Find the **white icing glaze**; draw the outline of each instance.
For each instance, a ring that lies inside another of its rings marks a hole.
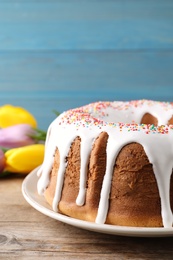
[[[81,206],[85,204],[86,189],[87,173],[89,158],[92,148],[93,143],[101,132],[107,132],[109,136],[107,146],[107,155],[106,170],[102,186],[101,194],[98,211],[96,219],[96,223],[104,223],[108,212],[108,204],[114,163],[118,154],[122,147],[129,143],[134,142],[140,143],[143,147],[153,168],[157,183],[161,202],[161,213],[164,227],[172,227],[173,218],[170,206],[170,179],[173,167],[173,126],[156,127],[145,125],[140,125],[141,119],[145,113],[150,113],[158,119],[158,126],[166,125],[173,114],[173,105],[169,103],[164,103],[145,100],[124,102],[99,102],[65,112],[58,117],[50,126],[48,131],[46,143],[46,149],[44,161],[38,173],[40,177],[38,183],[38,190],[39,194],[43,194],[49,183],[49,178],[52,167],[54,154],[57,146],[60,154],[60,165],[57,177],[57,182],[55,194],[53,202],[53,210],[57,211],[59,202],[61,198],[61,194],[64,180],[64,176],[67,163],[66,160],[71,144],[77,136],[81,138],[81,157],[80,182],[79,193],[76,201],[77,205]],[[130,123],[135,122],[135,124]]]

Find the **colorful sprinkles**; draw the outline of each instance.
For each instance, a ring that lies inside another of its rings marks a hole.
[[[153,134],[168,134],[169,130],[173,130],[173,125],[167,125],[155,126],[152,124],[138,124],[134,122],[130,123],[112,122],[107,122],[102,119],[106,116],[108,116],[105,109],[109,108],[120,111],[123,110],[127,110],[131,107],[137,108],[142,106],[145,104],[152,108],[153,104],[161,106],[163,110],[167,111],[171,109],[173,110],[173,103],[147,100],[136,100],[138,101],[122,102],[100,102],[92,103],[88,105],[75,109],[70,110],[64,113],[60,124],[75,124],[77,131],[81,126],[84,127],[89,128],[93,126],[97,127],[100,129],[106,126],[116,128],[118,128],[120,132],[124,131],[131,132],[142,131],[148,134],[152,133]]]

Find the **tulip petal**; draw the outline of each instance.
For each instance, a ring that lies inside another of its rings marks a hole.
[[[5,164],[5,156],[2,150],[0,148],[0,173],[4,170]]]
[[[0,127],[3,128],[14,125],[24,123],[24,124],[28,124],[35,128],[37,127],[37,123],[36,120],[33,115],[23,108],[21,107],[17,107],[10,105],[5,105],[1,107],[0,108]]]
[[[18,148],[11,149],[9,150],[5,153],[6,161],[6,168],[5,170],[13,172],[24,173],[28,173],[38,166],[42,164],[44,156],[44,145],[42,144],[33,144],[35,145],[30,145]]]
[[[30,125],[26,124],[18,124],[12,126],[0,129],[0,146],[3,147],[10,148],[14,148],[23,146],[33,144],[37,141],[35,140],[34,140],[29,136],[33,136],[37,134],[36,133]]]

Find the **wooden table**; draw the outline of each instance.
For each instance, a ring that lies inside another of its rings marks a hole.
[[[24,176],[7,177],[0,180],[0,259],[83,259],[95,259],[93,260],[102,259],[134,259],[160,259],[164,260],[173,259],[173,237],[151,238],[142,238],[117,236],[102,234],[84,230],[59,222],[44,215],[32,208],[25,200],[21,192],[21,187]]]
[[[60,112],[75,107],[100,100],[125,100],[146,98],[151,99],[173,101],[173,0],[136,1],[88,0],[83,1],[77,0],[64,1],[60,0],[46,0],[32,1],[9,0],[0,2],[0,107],[4,104],[11,104],[28,109],[37,118],[39,128],[46,130],[50,123],[55,117],[52,111],[54,109]],[[121,259],[173,259],[173,237],[157,238],[141,238],[114,236],[96,233],[80,229],[57,221],[45,216],[34,209],[25,201],[21,192],[21,186],[24,176],[16,176],[0,179],[0,259]]]

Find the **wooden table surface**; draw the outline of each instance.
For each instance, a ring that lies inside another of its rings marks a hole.
[[[92,259],[96,260],[105,259],[107,260],[116,259],[120,260],[129,259],[137,260],[135,259],[159,259],[166,260],[173,259],[173,237],[151,238],[125,237],[96,233],[71,226],[50,218],[37,211],[28,204],[23,197],[21,190],[21,186],[24,178],[23,176],[17,176],[13,177],[7,177],[0,180],[0,259],[64,259]]]

